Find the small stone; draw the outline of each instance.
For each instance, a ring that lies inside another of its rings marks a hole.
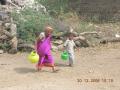
[[[93,70],[89,70],[89,73],[94,73],[94,71]]]

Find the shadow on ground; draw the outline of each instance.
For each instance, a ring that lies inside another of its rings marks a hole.
[[[45,72],[54,73],[58,73],[59,70],[58,70],[54,72],[52,70],[50,67],[51,70],[45,70],[37,71],[36,69],[23,67],[24,68],[16,68],[14,69],[17,73],[22,74],[32,73],[39,72]],[[45,68],[44,66],[43,68]]]
[[[55,66],[60,67],[68,67],[68,65],[59,63],[55,63]]]
[[[15,68],[14,70],[18,73],[22,74],[31,73],[35,73],[37,71],[33,68],[21,67],[23,68]]]

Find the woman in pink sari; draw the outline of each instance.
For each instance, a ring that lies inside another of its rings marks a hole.
[[[43,40],[39,39],[37,40],[36,47],[37,52],[39,55],[39,61],[37,65],[38,72],[40,70],[42,70],[40,69],[44,66],[51,67],[54,73],[54,71],[56,71],[54,67],[54,61],[53,57],[51,53],[51,34],[53,30],[51,27],[46,27],[45,30],[45,38],[41,39]]]

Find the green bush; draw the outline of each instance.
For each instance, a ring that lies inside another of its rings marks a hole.
[[[3,49],[4,51],[8,51],[11,47],[9,42],[7,41],[3,42],[5,43],[0,43],[0,49]]]
[[[23,10],[18,13],[14,12],[12,15],[16,24],[17,24],[18,38],[20,38],[27,42],[28,43],[29,43],[33,42],[35,38],[35,34],[33,33],[42,31],[45,25],[52,23],[53,19],[47,14],[45,14],[39,11],[40,12],[33,10],[35,9],[29,8],[27,8]]]
[[[69,0],[35,0],[45,6],[50,14],[51,15],[55,17],[55,16],[59,16],[61,13],[62,12],[66,13],[70,11],[69,10],[68,4]]]

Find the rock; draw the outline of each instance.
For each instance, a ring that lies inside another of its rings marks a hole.
[[[54,51],[58,51],[58,50],[57,46],[52,45],[52,50]]]
[[[5,27],[7,28],[10,28],[10,23],[5,23]]]
[[[90,73],[94,73],[94,71],[92,70],[87,71]]]
[[[69,29],[69,32],[73,34],[76,38],[78,36],[80,35],[76,32],[74,30],[71,26]]]
[[[5,52],[2,50],[0,50],[0,54],[3,54]]]
[[[24,0],[13,0],[14,3],[19,6],[24,6]]]
[[[13,48],[17,51],[18,42],[17,37],[13,37],[11,40],[11,44],[12,48]]]
[[[0,20],[3,21],[4,21],[4,20],[9,18],[8,14],[6,12],[0,11]]]
[[[84,47],[89,47],[90,46],[90,42],[87,40],[84,41],[80,40],[81,46]]]
[[[0,21],[0,26],[2,26],[3,22],[4,21]]]
[[[76,32],[74,31],[72,32],[76,38],[78,36],[80,35]]]
[[[63,41],[62,40],[58,40],[53,42],[55,45],[59,45],[63,44]]]
[[[12,23],[10,27],[11,33],[14,37],[15,36],[17,35],[17,28],[16,24]]]
[[[20,9],[29,8],[27,7],[34,9],[34,10],[42,12],[47,13],[47,11],[46,7],[39,3],[35,0],[12,0],[13,3],[18,6],[22,8]]]
[[[8,53],[12,54],[16,54],[17,52],[16,48],[13,48],[9,50]]]
[[[81,42],[78,40],[79,41],[75,41],[76,46],[79,47],[81,46]]]
[[[41,4],[34,3],[36,4],[32,4],[34,5],[32,6],[35,10],[45,12],[43,13],[47,13],[47,9],[45,8],[46,7]]]

